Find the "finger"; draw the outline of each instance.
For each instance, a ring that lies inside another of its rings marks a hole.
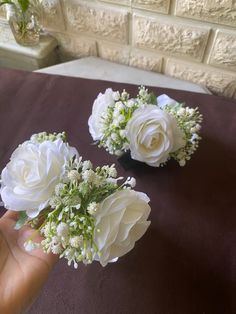
[[[17,221],[19,214],[19,212],[11,210],[8,210],[3,216],[2,218],[6,218],[11,219]]]
[[[22,250],[26,253],[39,258],[44,261],[48,265],[49,269],[51,269],[57,261],[59,259],[59,255],[48,253],[43,252],[42,248],[36,248],[29,251],[26,250],[24,243],[31,238],[34,243],[40,243],[43,239],[39,232],[35,230],[28,226],[26,226],[21,229],[19,237],[17,242],[21,249]]]

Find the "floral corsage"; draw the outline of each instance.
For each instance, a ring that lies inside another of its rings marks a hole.
[[[196,150],[200,139],[199,132],[201,127],[202,117],[197,108],[189,108],[163,94],[158,97],[148,91],[145,87],[141,86],[136,98],[131,98],[125,90],[121,93],[110,88],[106,90],[104,94],[100,93],[94,102],[92,112],[88,122],[90,134],[99,147],[103,147],[111,154],[120,156],[127,152],[130,152],[131,158],[136,161],[143,162],[153,167],[157,167],[165,165],[170,158],[174,158],[178,162],[180,166],[184,166],[191,156]]]
[[[18,146],[11,156],[10,161],[3,170],[1,176],[1,198],[6,208],[21,212],[15,228],[19,229],[26,224],[30,225],[36,230],[34,234],[40,233],[44,239],[39,243],[35,243],[34,237],[28,239],[25,244],[26,251],[41,246],[46,253],[58,254],[68,260],[68,265],[73,264],[77,269],[79,261],[88,264],[95,260],[100,262],[102,266],[106,266],[108,262],[113,262],[133,248],[136,241],[142,237],[150,224],[148,217],[150,212],[149,199],[146,194],[132,190],[135,185],[135,179],[129,177],[126,181],[121,177],[117,177],[117,172],[114,165],[94,168],[91,162],[87,160],[83,161],[77,150],[68,144],[64,133],[56,134],[49,134],[44,132],[33,135],[29,140]],[[120,185],[118,181],[125,181]]]

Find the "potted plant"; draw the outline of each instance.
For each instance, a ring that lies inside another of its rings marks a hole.
[[[38,15],[36,11],[36,4],[37,0],[29,1],[31,0],[6,0],[2,1],[0,0],[0,5],[6,5],[7,20],[10,26],[12,32],[17,43],[24,46],[34,46],[39,43],[40,33],[40,27],[38,21]]]

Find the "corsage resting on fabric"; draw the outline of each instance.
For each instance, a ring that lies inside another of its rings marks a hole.
[[[202,117],[197,108],[193,109],[185,106],[170,98],[164,94],[157,97],[152,93],[149,93],[145,87],[141,86],[136,98],[130,98],[130,95],[124,90],[123,92],[115,91],[110,88],[106,90],[104,94],[100,93],[94,102],[91,115],[88,121],[89,129],[91,135],[93,139],[100,147],[104,147],[109,153],[120,156],[129,150],[132,159],[145,163],[153,167],[157,167],[165,165],[170,158],[174,158],[178,162],[180,166],[184,166],[198,147],[200,138],[199,133],[201,127]]]
[[[83,161],[77,150],[67,143],[65,133],[55,134],[41,133],[33,135],[29,140],[18,146],[11,156],[10,161],[3,170],[1,176],[1,197],[5,207],[19,212],[19,218],[14,228],[19,229],[26,224],[30,225],[36,230],[34,234],[39,233],[45,238],[39,243],[34,243],[34,236],[25,242],[25,249],[30,250],[41,246],[46,253],[58,254],[68,260],[68,265],[73,264],[76,269],[79,261],[88,264],[95,260],[100,262],[102,266],[106,266],[108,262],[113,262],[133,248],[136,241],[142,237],[150,224],[148,217],[150,212],[149,199],[146,194],[132,190],[136,183],[135,179],[129,177],[126,181],[121,177],[117,177],[117,172],[114,165],[98,167],[94,169],[92,163],[88,160]],[[124,181],[122,185],[118,183]]]

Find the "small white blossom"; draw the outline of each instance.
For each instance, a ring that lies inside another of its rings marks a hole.
[[[112,140],[115,141],[118,139],[118,135],[116,133],[112,133],[111,136]]]
[[[127,107],[131,108],[136,104],[134,99],[129,99],[131,100],[128,100],[126,104],[127,106]]]
[[[71,182],[77,181],[80,180],[80,175],[77,170],[70,170],[68,174],[68,177]]]
[[[94,215],[98,209],[99,205],[95,202],[91,202],[88,206],[87,210],[90,215]]]
[[[60,195],[63,190],[65,186],[65,184],[61,183],[60,183],[56,185],[55,188],[55,192],[56,196],[60,196]]]
[[[114,168],[115,165],[114,164],[110,167],[109,167],[108,171],[108,175],[111,177],[115,178],[117,175],[117,171],[115,167]]]
[[[63,249],[60,244],[56,244],[51,246],[51,250],[53,254],[58,254],[62,253]]]
[[[183,107],[179,109],[177,113],[179,113],[177,114],[181,116],[184,115],[186,111],[185,112],[185,107],[184,109]]]
[[[83,180],[86,182],[92,182],[94,180],[95,176],[95,174],[93,170],[90,169],[85,171],[82,173]]]
[[[122,150],[116,150],[115,153],[116,156],[121,156],[123,154]]]
[[[56,208],[56,207],[61,205],[61,203],[62,203],[60,198],[57,196],[52,196],[49,202],[49,204],[52,208]]]
[[[82,170],[83,172],[92,168],[92,164],[90,160],[87,160],[83,162]]]
[[[58,236],[62,236],[66,237],[67,236],[69,232],[69,228],[67,224],[63,222],[61,222],[57,227],[57,232]]]
[[[186,162],[186,161],[182,159],[182,160],[179,161],[179,165],[182,167],[185,166]]]
[[[127,151],[130,147],[129,143],[127,142],[126,141],[123,145],[122,149],[125,151]]]
[[[133,189],[136,185],[136,179],[133,177],[128,177],[125,183],[124,184],[130,185]]]
[[[113,99],[116,101],[118,101],[120,99],[120,95],[119,91],[115,91],[117,92],[113,92],[112,95]]]
[[[75,236],[71,238],[70,238],[69,242],[72,247],[74,248],[78,248],[82,245],[83,241],[83,236],[81,235],[79,236]]]
[[[124,138],[128,135],[127,134],[126,130],[122,129],[121,131],[120,129],[120,135],[123,139]]]
[[[121,102],[117,102],[115,108],[116,106],[116,109],[120,111],[124,109],[125,107],[123,103]]]

